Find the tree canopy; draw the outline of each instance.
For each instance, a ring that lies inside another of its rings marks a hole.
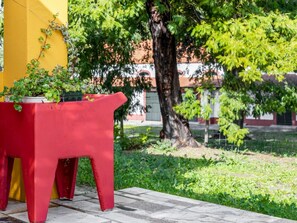
[[[145,14],[137,13],[145,7],[138,2],[128,1],[112,1],[104,0],[100,1],[92,0],[69,0],[69,25],[70,33],[75,42],[77,50],[77,56],[79,59],[75,65],[82,77],[93,77],[95,82],[106,92],[111,93],[119,91],[123,91],[128,99],[128,103],[117,110],[115,116],[117,120],[123,120],[131,109],[138,105],[138,102],[133,99],[137,93],[149,87],[148,81],[141,77],[130,77],[134,72],[133,62],[132,57],[134,49],[142,37],[146,35],[144,29],[142,29],[145,18]]]
[[[283,81],[285,74],[296,70],[297,48],[297,28],[296,11],[297,1],[292,0],[285,1],[281,0],[277,1],[231,1],[212,0],[208,1],[188,1],[175,7],[179,9],[188,8],[191,13],[185,10],[176,11],[179,15],[179,23],[171,27],[181,26],[183,29],[172,28],[173,32],[180,30],[187,33],[178,36],[184,37],[180,40],[187,42],[193,51],[207,66],[208,72],[204,69],[197,73],[199,80],[207,79],[223,70],[223,84],[221,88],[219,126],[221,131],[226,134],[230,142],[241,144],[247,130],[240,127],[236,121],[242,119],[248,114],[260,115],[266,112],[276,111],[280,112],[287,108],[295,111],[296,99],[296,89],[287,84],[279,84],[268,82],[263,82],[263,74],[273,75],[277,81]],[[277,97],[266,97],[275,95],[282,94]],[[261,88],[263,94],[257,93]],[[279,109],[274,105],[279,104]],[[172,0],[172,4],[178,3]],[[198,113],[202,110],[196,109]],[[262,99],[264,96],[267,100]]]
[[[241,130],[235,121],[250,113],[256,115],[267,112],[275,107],[275,100],[263,100],[264,95],[274,95],[275,91],[285,93],[287,96],[280,99],[282,104],[287,103],[292,105],[281,107],[294,109],[295,103],[294,98],[295,92],[290,85],[278,85],[262,81],[262,74],[274,75],[277,81],[282,81],[286,73],[296,70],[297,48],[297,27],[296,12],[297,0],[278,0],[274,1],[264,0],[229,0],[187,0],[183,1],[171,0],[126,0],[122,1],[70,0],[69,9],[69,19],[72,36],[76,38],[80,56],[80,60],[77,65],[83,76],[96,76],[104,87],[110,91],[117,91],[120,85],[114,85],[114,80],[123,80],[122,85],[130,88],[128,79],[123,78],[123,74],[131,72],[131,68],[126,64],[132,64],[131,55],[138,42],[149,37],[147,22],[149,17],[145,10],[148,3],[153,4],[157,16],[169,15],[162,27],[169,30],[168,34],[173,35],[176,47],[178,46],[177,54],[187,52],[190,58],[194,55],[204,63],[207,69],[197,70],[197,75],[202,81],[204,76],[210,77],[216,75],[217,71],[223,71],[223,83],[221,93],[221,110],[219,122],[221,130],[228,135],[230,142],[240,143],[247,131]],[[263,94],[256,93],[261,88]]]

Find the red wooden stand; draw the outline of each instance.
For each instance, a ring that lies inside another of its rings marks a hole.
[[[113,129],[114,125],[113,118],[114,111],[128,99],[121,93],[118,93],[110,95],[92,95],[93,101],[84,100],[80,102],[52,103],[40,103],[22,104],[22,112],[15,111],[12,103],[0,103],[0,209],[4,211],[7,207],[13,161],[16,157],[21,159],[28,213],[30,222],[44,222],[46,219],[53,185],[56,175],[57,188],[60,198],[64,198],[73,199],[75,184],[78,157],[90,157],[95,179],[101,210],[112,209],[114,206],[114,181],[113,176],[114,172],[113,163]]]

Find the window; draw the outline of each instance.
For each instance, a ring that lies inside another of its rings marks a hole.
[[[138,74],[139,76],[144,77],[149,77],[150,75],[151,74],[147,71],[140,71]]]

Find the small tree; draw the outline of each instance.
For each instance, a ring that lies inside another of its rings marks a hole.
[[[183,102],[174,108],[176,112],[182,114],[185,118],[190,119],[197,118],[201,118],[205,121],[204,138],[204,144],[206,145],[208,144],[209,134],[209,130],[210,118],[213,111],[211,105],[215,104],[215,99],[212,94],[215,89],[214,88],[206,89],[205,87],[201,86],[197,88],[196,87],[195,91],[192,89],[186,89]]]

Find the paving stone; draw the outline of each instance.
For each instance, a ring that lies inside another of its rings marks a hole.
[[[121,196],[135,200],[144,200],[144,198],[142,199],[138,196],[140,195],[135,195],[128,193],[121,193]]]
[[[27,208],[26,203],[22,202],[15,201],[9,200],[7,207],[5,211],[1,211],[0,213],[5,214],[11,214],[16,213],[23,212],[27,211]]]
[[[188,210],[200,213],[211,213],[215,214],[220,212],[221,213],[226,211],[226,212],[238,215],[238,214],[242,214],[243,210],[233,208],[220,205],[209,203],[203,202],[205,203],[197,204],[189,208],[188,209]]]
[[[98,199],[98,195],[97,192],[88,192],[90,193],[87,193],[84,195],[90,198],[93,198]]]
[[[251,212],[243,210],[235,209],[238,210],[238,214],[237,216],[235,215],[221,215],[222,218],[226,220],[232,220],[232,217],[234,222],[249,223],[272,223],[277,223],[275,222],[282,223],[280,222],[287,223],[297,222],[295,221],[294,221],[278,218],[267,215]],[[239,214],[240,212],[241,214],[240,216]]]
[[[151,191],[139,188],[130,188],[115,192],[115,208],[110,211],[101,211],[98,199],[96,199],[94,191],[87,188],[78,188],[74,201],[62,200],[52,200],[50,205],[47,223],[101,223],[193,223],[256,223],[292,223],[297,221],[288,220],[251,212],[210,203],[158,192]],[[14,201],[9,201],[8,209],[4,212],[0,212],[0,223],[4,222],[13,223],[28,222],[26,208],[26,204]]]
[[[71,208],[77,210],[87,213],[92,214],[98,214],[102,213],[99,203],[92,202],[81,200],[83,201],[76,201],[78,202],[70,201],[59,201],[57,204],[61,205],[65,207]]]
[[[194,205],[191,203],[178,200],[168,200],[168,202],[176,206],[188,207],[192,207]]]
[[[60,201],[64,201],[68,202],[69,201],[74,202],[86,200],[90,200],[91,198],[87,196],[83,195],[77,195],[79,196],[74,196],[73,200],[65,199],[55,199],[50,201],[53,203],[59,203]]]
[[[101,215],[104,218],[109,219],[113,221],[116,221],[122,223],[150,223],[150,221],[129,216],[130,215],[114,212],[105,212]]]
[[[47,216],[47,220],[46,223],[64,223],[68,222],[75,223],[108,223],[111,221],[107,219],[102,217],[92,215],[64,207],[53,207],[55,208],[50,208]],[[27,213],[26,212],[24,213],[18,213],[11,216],[15,218],[16,218],[25,222],[29,222],[27,217]]]
[[[0,223],[23,223],[23,221],[10,217],[6,217],[8,216],[4,217],[1,217],[1,214],[0,216]]]
[[[167,208],[174,207],[175,207],[175,205],[168,202],[168,199],[162,198],[158,198],[154,196],[153,196],[148,195],[147,197],[145,193],[141,194],[134,195],[129,193],[122,193],[122,195],[120,196],[125,197],[131,199],[135,201],[135,200],[137,201],[153,203],[157,205],[163,205],[169,207]]]
[[[133,217],[139,219],[145,220],[152,223],[177,223],[177,221],[174,221],[165,219],[153,218],[149,215],[148,215],[141,213],[134,212],[130,212],[129,215],[131,217]],[[120,211],[118,212],[126,215],[128,213],[126,212],[122,212]]]
[[[115,203],[118,204],[127,204],[135,202],[135,200],[130,198],[128,198],[124,196],[119,195],[115,195],[114,197],[115,199]]]
[[[171,210],[167,210],[154,213],[150,216],[154,218],[165,219],[173,221],[186,223],[187,222],[205,222],[214,223],[229,222],[222,219],[217,218],[206,214],[192,212],[190,211],[184,211],[182,212],[177,209],[169,209]]]
[[[115,204],[115,206],[114,210],[123,210],[127,212],[128,215],[128,212],[133,212],[131,211],[135,212],[140,211],[138,209],[131,207],[130,207],[123,205],[119,204]]]
[[[202,204],[206,203],[207,205],[207,202],[200,201],[188,198],[176,196],[176,195],[167,194],[159,192],[154,191],[150,191],[148,192],[147,193],[147,194],[157,197],[161,197],[166,198],[172,200],[187,202],[196,205],[194,204],[198,205],[196,204]]]
[[[83,195],[87,193],[87,190],[86,192],[85,188],[77,186],[76,185],[74,194],[77,195]]]
[[[145,198],[147,200],[157,201],[168,202],[169,199],[165,197],[159,196],[154,196],[150,194],[146,193],[142,194],[139,194],[139,196],[141,199]]]
[[[285,219],[279,219],[273,222],[274,223],[296,223],[296,221]]]
[[[154,212],[166,210],[171,208],[170,207],[154,203],[149,202],[137,201],[136,201],[127,205],[128,207],[132,207],[143,210],[150,212]]]
[[[89,197],[93,197],[98,198],[98,195],[96,189],[94,188],[89,187],[85,186],[84,187],[76,186],[75,190],[75,194],[74,192],[75,196],[73,197],[81,195]]]
[[[120,190],[122,192],[128,193],[132,194],[137,195],[144,193],[148,193],[149,191],[149,190],[141,188],[135,187],[131,187],[133,188],[128,188]]]

